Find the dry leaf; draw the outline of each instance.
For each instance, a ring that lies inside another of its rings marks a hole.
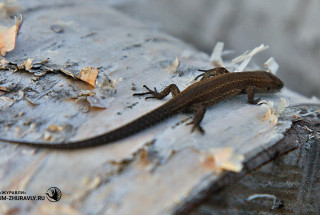
[[[10,28],[8,28],[4,26],[0,26],[0,54],[4,57],[6,53],[12,51],[15,47],[16,39],[21,26],[23,21],[23,18],[21,14],[20,19],[19,20],[16,16],[15,20],[16,24]]]
[[[281,97],[280,100],[280,104],[278,106],[276,113],[277,115],[281,115],[284,111],[286,107],[287,108],[289,105],[286,99],[285,99]]]
[[[247,66],[251,60],[254,55],[258,54],[258,53],[263,51],[269,47],[262,44],[261,45],[253,49],[254,50],[244,52],[243,54],[233,59],[232,60],[232,64],[237,65],[235,64],[242,63],[238,66],[237,67],[236,72],[243,71]]]
[[[79,76],[77,76],[73,73],[70,71],[63,68],[58,69],[65,74],[69,76],[75,78],[73,79],[78,79],[83,81],[89,84],[94,87],[97,76],[99,72],[100,71],[96,68],[92,67],[86,67],[82,69]]]
[[[264,46],[266,45],[262,44],[261,45],[253,49],[254,50],[244,52],[243,54],[233,59],[232,58],[232,62],[234,62],[239,63],[244,61],[250,58],[250,60],[253,56],[262,51],[264,51],[264,50],[269,48],[269,46]]]
[[[28,58],[28,59],[24,61],[21,65],[18,65],[18,69],[20,70],[24,69],[24,70],[28,71],[32,68],[34,59],[32,58]]]
[[[79,79],[88,83],[94,87],[95,85],[95,81],[99,72],[100,71],[96,68],[92,67],[86,67],[82,69],[79,76]]]
[[[32,68],[34,59],[32,58],[28,58],[27,60],[23,62],[24,67],[26,71],[28,71]]]
[[[277,124],[278,118],[283,112],[285,109],[285,108],[289,106],[287,101],[283,98],[280,98],[280,103],[278,106],[277,111],[274,110],[273,103],[272,101],[268,101],[264,100],[261,101],[257,104],[262,104],[261,107],[263,108],[267,108],[267,111],[264,118],[263,117],[263,121],[270,121],[273,125]]]
[[[274,125],[276,124],[278,120],[278,116],[275,113],[273,105],[273,103],[274,102],[270,101],[263,100],[258,103],[258,104],[262,104],[261,107],[263,108],[267,108],[267,111],[263,119],[263,121],[269,121],[272,122],[270,123]]]
[[[269,58],[264,64],[265,69],[266,68],[268,72],[270,72],[274,74],[276,74],[279,68],[279,64],[277,63],[273,57]]]
[[[174,73],[175,73],[180,65],[180,62],[178,58],[176,57],[172,65],[171,65],[167,68],[167,72]]]
[[[243,166],[242,163],[244,160],[244,156],[241,154],[234,153],[233,148],[226,147],[228,148],[212,148],[209,153],[202,153],[200,159],[201,163],[206,166],[216,171],[226,170],[235,172],[239,172],[241,171]]]
[[[224,47],[224,43],[222,42],[218,42],[215,46],[212,53],[210,57],[210,63],[215,66],[218,67],[222,67],[224,64],[222,58],[222,52]]]

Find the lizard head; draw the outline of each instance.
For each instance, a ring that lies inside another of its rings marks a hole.
[[[283,88],[284,84],[280,79],[270,72],[264,72],[265,77],[264,78],[264,83],[260,86],[255,86],[257,87],[257,91],[259,91],[263,93],[273,93],[278,92]]]

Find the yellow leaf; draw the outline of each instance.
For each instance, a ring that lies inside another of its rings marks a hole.
[[[0,54],[4,57],[6,53],[11,51],[15,48],[16,40],[17,36],[23,21],[23,18],[21,14],[20,19],[16,18],[18,17],[15,18],[16,24],[10,28],[8,28],[4,26],[0,26]]]
[[[92,67],[86,67],[82,69],[79,76],[79,80],[80,78],[81,80],[86,82],[93,86],[95,86],[95,82],[98,74],[99,72],[100,71],[96,68]]]

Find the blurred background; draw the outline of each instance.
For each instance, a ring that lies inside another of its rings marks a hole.
[[[114,8],[147,24],[151,27],[164,31],[185,41],[196,47],[197,49],[211,54],[213,48],[217,41],[221,41],[225,43],[225,49],[236,50],[235,56],[240,54],[261,44],[269,45],[269,49],[255,56],[254,60],[258,65],[262,65],[269,57],[273,56],[280,65],[278,74],[284,81],[286,86],[300,93],[309,97],[314,95],[320,98],[320,29],[319,25],[320,19],[320,0],[271,0],[267,1],[245,0],[232,1],[230,0],[221,1],[217,0],[147,0],[109,0],[110,5]]]

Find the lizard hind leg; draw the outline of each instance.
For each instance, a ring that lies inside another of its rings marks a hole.
[[[203,70],[199,69],[198,71],[202,72],[204,73],[199,75],[194,79],[196,80],[201,77],[200,81],[212,77],[223,74],[228,73],[230,72],[225,68],[223,67],[216,67],[218,68],[214,68],[207,70]]]
[[[171,91],[172,96],[174,97],[180,93],[180,91],[178,87],[174,84],[170,84],[170,85],[165,88],[165,89],[160,92],[159,93],[155,87],[154,90],[149,89],[146,85],[143,85],[143,87],[147,89],[147,92],[141,93],[136,93],[132,95],[134,96],[138,96],[149,95],[147,94],[153,95],[145,98],[146,99],[153,98],[157,99],[161,99],[165,98]]]
[[[205,114],[206,110],[205,106],[203,104],[198,103],[194,104],[189,107],[188,106],[188,111],[192,111],[194,114],[193,121],[189,123],[186,124],[189,125],[193,124],[193,126],[191,132],[193,132],[196,128],[200,133],[204,134],[205,132],[205,131],[200,125],[201,122]]]

